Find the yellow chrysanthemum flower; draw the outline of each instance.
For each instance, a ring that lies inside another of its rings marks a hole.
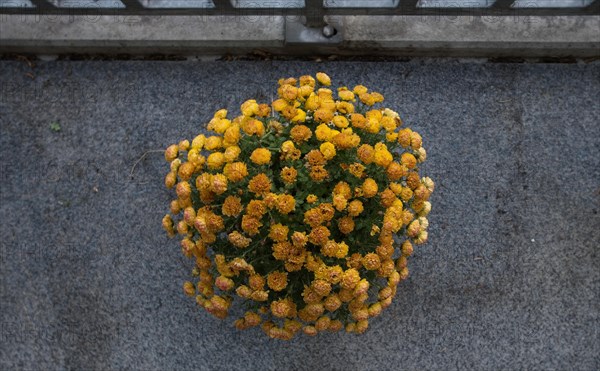
[[[316,75],[316,78],[319,83],[325,86],[329,86],[331,85],[331,81],[330,77],[326,74],[322,72],[318,72]]]
[[[271,160],[271,153],[268,149],[264,148],[256,148],[252,153],[250,157],[250,160],[254,163],[258,165],[263,165],[268,164]]]
[[[319,148],[326,160],[330,160],[336,155],[336,151],[335,147],[332,143],[328,142],[326,142],[321,144]]]

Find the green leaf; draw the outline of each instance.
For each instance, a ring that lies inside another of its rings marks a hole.
[[[58,121],[53,121],[49,126],[50,129],[54,132],[59,132],[61,131],[61,127]]]

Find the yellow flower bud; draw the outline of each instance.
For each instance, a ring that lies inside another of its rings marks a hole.
[[[331,85],[331,81],[330,77],[326,74],[322,72],[318,72],[316,75],[316,78],[319,83],[325,86],[329,86]]]
[[[179,153],[179,149],[178,145],[174,144],[166,148],[164,156],[166,161],[169,162],[173,161],[174,159],[178,157]]]

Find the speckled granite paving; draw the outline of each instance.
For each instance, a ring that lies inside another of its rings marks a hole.
[[[0,207],[2,222],[0,229],[0,368],[35,370],[73,369],[84,370],[352,370],[551,369],[596,370],[600,368],[600,262],[598,254],[600,243],[600,64],[502,64],[417,60],[403,63],[347,62],[228,62],[74,61],[41,62],[33,69],[18,61],[0,61]],[[278,77],[321,71],[329,73],[335,83],[364,84],[386,95],[386,103],[400,112],[405,122],[422,134],[429,156],[424,172],[436,180],[429,243],[417,249],[410,263],[411,276],[400,285],[398,298],[371,326],[366,335],[327,334],[312,338],[301,336],[290,342],[272,341],[257,330],[241,332],[197,309],[194,301],[184,296],[181,287],[189,272],[189,263],[181,255],[177,241],[168,239],[159,225],[171,195],[162,185],[167,166],[159,152],[150,152],[132,169],[134,164],[146,151],[159,149],[198,132],[216,108],[237,106],[247,98],[271,99]],[[60,132],[49,128],[58,121]]]

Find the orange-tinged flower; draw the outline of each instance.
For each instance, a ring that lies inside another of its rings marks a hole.
[[[412,131],[408,128],[403,128],[405,129],[401,129],[398,133],[398,143],[404,148],[406,148],[410,146],[411,140],[411,135]]]
[[[288,284],[287,275],[288,275],[286,272],[276,271],[268,274],[267,279],[267,284],[269,288],[273,290],[278,292],[281,291],[286,288]]]
[[[323,203],[318,206],[318,209],[322,216],[324,221],[329,221],[333,219],[335,213],[335,209],[331,203]]]
[[[342,304],[342,302],[337,294],[333,294],[329,296],[324,300],[324,306],[329,312],[333,312],[340,308]]]
[[[290,131],[290,136],[295,143],[299,144],[303,142],[307,141],[312,137],[312,133],[311,131],[307,126],[303,125],[295,125]]]
[[[343,217],[339,219],[338,220],[338,227],[340,231],[344,234],[348,234],[352,232],[355,228],[355,224],[354,220],[350,217]]]
[[[367,178],[363,183],[362,187],[363,195],[364,197],[369,198],[370,198],[376,195],[378,191],[378,186],[374,179],[370,178]]]
[[[407,186],[414,190],[421,184],[420,180],[419,175],[416,171],[410,171],[406,179]]]
[[[248,189],[252,192],[256,194],[264,194],[269,192],[271,188],[271,182],[265,173],[260,173],[251,179],[248,185]]]
[[[228,236],[228,241],[232,243],[235,246],[239,248],[245,248],[249,246],[249,245],[252,241],[252,239],[246,237],[239,232],[237,231],[233,231],[235,232],[231,232]]]
[[[364,209],[362,201],[358,200],[354,200],[349,203],[348,208],[348,214],[353,217],[355,217],[362,213]]]
[[[219,195],[227,191],[227,187],[228,183],[227,178],[225,175],[221,174],[214,174],[212,178],[212,182],[211,189],[215,194]]]
[[[333,196],[333,200],[332,202],[337,211],[344,211],[347,205],[347,199],[341,194],[334,194]]]
[[[361,178],[363,175],[365,168],[365,166],[359,163],[353,163],[348,167],[348,171],[353,175],[358,178]]]
[[[300,76],[299,81],[300,86],[304,86],[306,85],[314,87],[315,85],[315,80],[312,76],[308,75],[302,75],[304,76]]]
[[[308,236],[310,242],[315,245],[322,245],[326,243],[327,242],[330,235],[331,234],[328,228],[324,226],[318,226],[314,228],[313,228]]]
[[[178,145],[174,144],[173,144],[166,149],[164,154],[166,162],[170,162],[177,158],[179,154],[179,149]]]
[[[363,266],[368,270],[376,270],[381,266],[381,262],[380,258],[377,254],[373,253],[368,253],[363,257],[362,262]]]
[[[407,167],[409,169],[413,169],[416,165],[417,162],[415,156],[410,153],[403,153],[401,156],[401,163]]]
[[[325,109],[323,108],[319,108],[314,112],[313,117],[315,121],[322,123],[328,123],[332,120],[334,115],[332,110]]]
[[[225,130],[223,140],[223,146],[229,147],[238,143],[241,137],[239,125],[232,125]]]
[[[407,168],[404,166],[396,162],[391,162],[388,166],[386,170],[386,174],[387,174],[389,180],[394,181],[396,181],[405,176],[407,172]]]
[[[384,96],[381,94],[377,92],[372,92],[371,94],[376,103],[379,103],[384,101]]]
[[[275,317],[282,318],[290,317],[291,318],[295,317],[296,313],[296,306],[293,301],[289,298],[280,299],[272,301],[270,306],[271,312]]]
[[[325,158],[322,153],[318,150],[315,149],[310,151],[305,155],[305,159],[310,165],[311,166],[317,166],[324,165],[326,162]]]
[[[374,148],[370,145],[366,144],[364,144],[359,147],[357,151],[357,155],[362,162],[366,164],[371,164],[369,163],[373,162],[375,152]]]
[[[246,213],[251,216],[253,216],[259,219],[267,212],[267,208],[265,203],[261,200],[251,200],[248,204],[246,208]]]
[[[338,244],[334,241],[330,240],[325,243],[321,245],[321,254],[328,257],[334,257],[336,254],[338,248]]]
[[[361,102],[368,106],[373,106],[376,102],[376,97],[371,94],[367,93],[364,93],[359,95],[359,98]]]
[[[309,194],[306,198],[307,203],[311,204],[317,201],[318,200],[317,196],[313,194]]]
[[[252,153],[250,157],[251,161],[256,164],[259,165],[264,165],[269,163],[271,159],[271,152],[266,148],[256,148]]]
[[[366,127],[366,117],[359,113],[354,113],[350,115],[350,120],[354,128],[363,129]]]
[[[298,114],[298,108],[297,108],[293,106],[287,106],[281,111],[281,115],[288,120],[292,121],[291,120]]]
[[[259,229],[262,225],[262,224],[258,218],[248,215],[244,215],[242,218],[242,222],[241,226],[243,231],[247,233],[251,236],[255,235],[259,233]]]
[[[215,152],[210,154],[207,159],[207,164],[209,168],[214,169],[220,169],[223,165],[225,161],[225,159],[223,153],[219,152]]]
[[[205,143],[204,148],[211,151],[222,147],[222,141],[223,141],[222,137],[216,136],[211,136],[206,139]]]
[[[422,139],[421,135],[416,132],[412,132],[410,135],[410,146],[411,146],[413,150],[417,150],[421,148],[422,143]]]
[[[234,281],[227,277],[223,276],[219,276],[215,281],[215,286],[221,290],[224,291],[228,291],[234,288],[235,283],[234,282]]]
[[[314,280],[311,284],[311,288],[317,295],[322,296],[327,296],[331,292],[332,288],[331,284],[325,280],[317,279],[318,280]]]
[[[191,193],[191,187],[189,183],[187,182],[178,182],[176,188],[176,193],[179,199],[186,199],[190,197]]]
[[[279,212],[283,214],[288,214],[294,210],[295,208],[295,200],[293,196],[287,194],[283,194],[278,196],[276,207]]]
[[[272,240],[279,242],[287,240],[287,238],[289,231],[289,227],[285,226],[280,223],[276,223],[271,226],[269,236]]]
[[[268,117],[271,112],[271,107],[267,104],[266,104],[262,103],[264,104],[259,104],[259,108],[257,114],[256,112],[256,116],[261,117]]]
[[[341,279],[340,284],[341,287],[347,289],[353,289],[357,285],[361,278],[359,273],[356,269],[352,268],[343,272]]]
[[[322,166],[315,166],[311,167],[310,172],[309,174],[312,180],[318,183],[321,182],[329,177],[329,174],[327,170]]]
[[[281,171],[280,175],[284,182],[290,184],[295,182],[296,180],[297,175],[297,171],[295,168],[291,167],[284,167]]]
[[[229,181],[236,182],[240,181],[248,175],[247,167],[245,163],[241,162],[230,163],[225,165],[223,172]]]
[[[307,237],[305,232],[303,232],[295,231],[292,235],[291,239],[294,246],[297,247],[302,248],[306,245],[308,241],[308,237]]]
[[[262,122],[256,119],[248,119],[244,120],[241,126],[242,130],[248,135],[255,135],[260,136],[264,135],[265,130],[264,125]]]
[[[349,184],[343,181],[339,181],[336,185],[333,190],[333,194],[339,194],[343,196],[347,199],[350,199],[352,196],[352,192],[350,187]]]
[[[231,146],[227,147],[224,153],[224,158],[226,162],[231,162],[235,161],[238,157],[240,155],[241,151],[240,147],[236,146]]]
[[[279,87],[278,92],[279,96],[284,99],[291,101],[295,100],[298,94],[298,88],[289,84],[284,84]]]
[[[359,135],[343,132],[336,135],[331,139],[335,145],[335,146],[341,149],[347,149],[355,147],[360,143],[360,139]]]

